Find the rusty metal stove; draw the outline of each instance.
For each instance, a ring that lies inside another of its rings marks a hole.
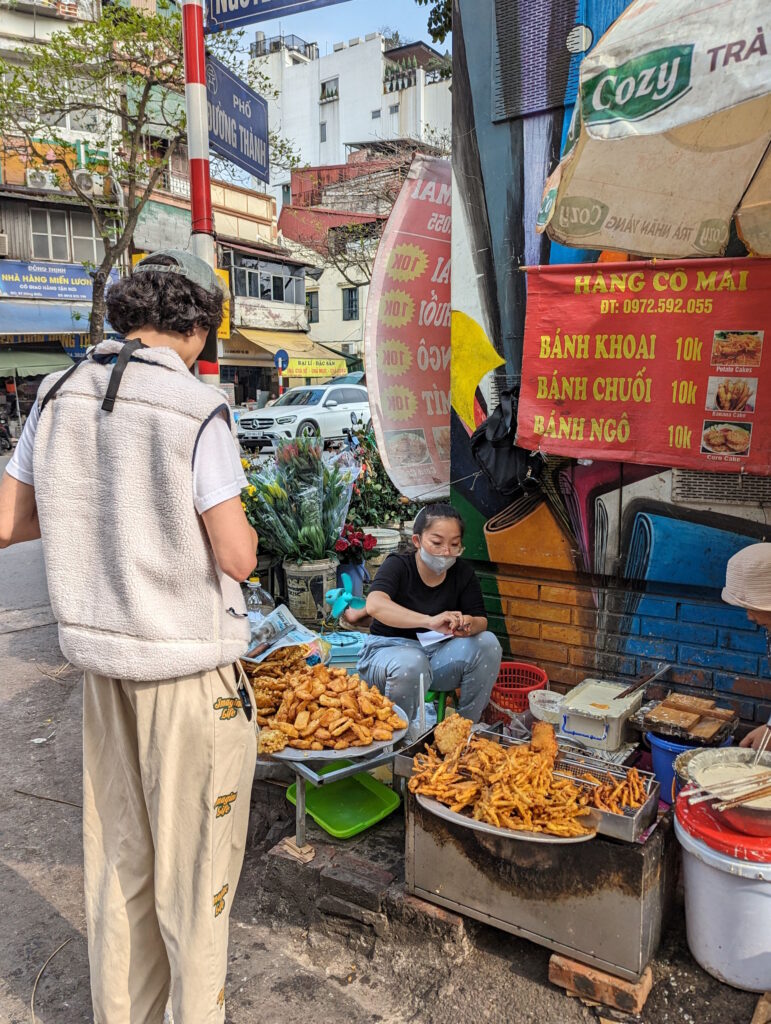
[[[425,810],[408,791],[406,795],[406,881],[409,892],[426,900],[520,936],[631,981],[638,979],[659,945],[666,913],[672,903],[676,868],[676,845],[670,811],[649,830],[642,842],[627,842],[602,836],[577,844],[537,843],[488,835],[444,820]],[[421,748],[426,738],[398,755],[394,769],[399,774],[408,774],[414,748]]]

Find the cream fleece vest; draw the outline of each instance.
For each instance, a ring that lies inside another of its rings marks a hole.
[[[93,355],[109,358],[121,350],[121,342],[110,341],[99,344],[42,409],[34,445],[34,478],[51,606],[58,621],[61,650],[73,665],[103,675],[142,681],[175,678],[231,663],[248,649],[249,631],[240,585],[218,570],[204,525],[193,504],[193,457],[203,425],[228,409],[218,391],[194,378],[175,351],[159,348],[139,348],[126,367],[112,413],[101,409],[113,365],[94,361]],[[62,374],[47,376],[39,390],[40,402]]]

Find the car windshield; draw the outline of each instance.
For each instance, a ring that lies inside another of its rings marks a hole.
[[[310,389],[306,390],[291,390],[287,392],[274,403],[274,407],[279,406],[305,406],[319,404],[323,395],[323,389]]]

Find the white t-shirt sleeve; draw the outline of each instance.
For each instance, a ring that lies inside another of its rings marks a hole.
[[[22,483],[34,486],[33,461],[34,442],[39,418],[39,407],[36,400],[31,409],[14,452],[6,467],[7,473]]]
[[[218,504],[239,494],[247,484],[236,445],[226,421],[218,416],[206,425],[199,440],[193,466],[193,487],[195,508],[199,514]],[[39,407],[36,401],[30,412],[15,450],[6,467],[8,473],[20,482],[34,486],[33,459],[34,442],[39,418]]]
[[[227,423],[221,416],[217,416],[204,427],[198,442],[193,465],[193,483],[195,508],[199,514],[239,494],[247,483],[236,444]]]

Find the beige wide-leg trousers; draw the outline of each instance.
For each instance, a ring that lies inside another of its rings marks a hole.
[[[84,684],[84,837],[85,893],[91,983],[95,1024],[161,1024],[170,988],[175,1024],[223,1024],[229,916],[243,860],[256,755],[255,720],[248,722],[238,695],[234,669],[230,666],[188,677],[156,682],[134,682],[86,673]]]

